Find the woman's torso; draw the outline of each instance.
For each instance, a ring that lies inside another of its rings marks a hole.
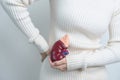
[[[59,39],[66,34],[69,34],[70,39],[70,43],[69,50],[71,54],[68,55],[80,54],[82,50],[83,51],[86,51],[90,52],[97,48],[103,47],[101,46],[103,45],[99,42],[101,41],[101,37],[105,34],[108,29],[111,18],[114,5],[112,0],[50,0],[51,18],[51,26],[49,36],[49,46],[52,47],[53,43]],[[72,71],[62,72],[58,70],[54,69],[51,68],[47,57],[43,63],[42,62],[41,73],[40,79],[43,80],[107,80],[107,72],[105,66],[94,67],[90,67],[85,70],[87,71],[81,70],[82,69]],[[84,72],[88,74],[86,76],[84,73]]]

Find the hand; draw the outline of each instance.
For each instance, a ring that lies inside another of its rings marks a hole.
[[[43,62],[45,58],[49,55],[50,51],[50,48],[48,51],[41,53],[42,61]]]
[[[49,60],[51,67],[62,71],[66,71],[67,69],[67,63],[66,58],[64,58],[58,61],[52,62],[50,58],[49,59]]]

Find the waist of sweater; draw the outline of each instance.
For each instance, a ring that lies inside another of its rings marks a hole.
[[[54,27],[50,30],[49,37],[49,41],[48,42],[50,47],[52,47],[52,46],[55,42],[56,41],[58,40],[66,34],[70,35],[69,36],[69,41],[70,39],[69,44],[69,49],[73,51],[74,50],[78,51],[79,50],[91,50],[103,47],[103,46],[100,42],[101,38],[100,40],[100,37],[98,38],[94,36],[95,37],[88,36],[83,33],[80,32],[78,33],[72,31],[68,32],[70,31],[65,31],[58,28],[59,27]]]

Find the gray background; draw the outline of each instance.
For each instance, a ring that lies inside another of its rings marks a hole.
[[[17,28],[5,12],[1,6],[0,7],[0,80],[39,80],[39,74],[40,70],[41,62],[40,63],[41,58],[40,54],[37,48],[33,44],[29,44],[28,41],[28,40],[24,34]],[[28,9],[30,13],[31,18],[35,26],[39,29],[41,33],[44,37],[47,41],[48,40],[48,36],[50,20],[49,4],[49,0],[41,0],[37,2],[32,4]],[[110,77],[110,79],[108,80],[120,80],[120,63],[115,63],[117,64],[112,64],[108,66],[107,67]],[[105,43],[108,38],[106,35],[105,35],[102,42]]]

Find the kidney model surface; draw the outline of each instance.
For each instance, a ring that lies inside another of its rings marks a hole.
[[[69,36],[67,34],[60,39],[61,40],[56,41],[53,45],[50,53],[50,57],[52,62],[57,61],[62,59],[67,55],[69,54],[68,48],[69,44]]]

